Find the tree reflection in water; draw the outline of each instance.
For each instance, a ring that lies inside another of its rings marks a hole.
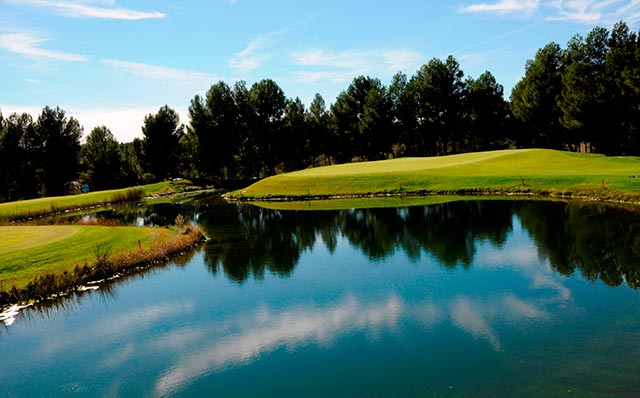
[[[487,242],[498,247],[504,244],[513,227],[514,219],[530,234],[542,258],[546,258],[557,271],[564,275],[569,275],[578,270],[590,281],[600,280],[613,287],[626,282],[632,289],[640,286],[639,260],[640,256],[640,213],[599,204],[530,201],[481,200],[403,208],[359,209],[336,211],[282,211],[265,209],[250,205],[212,206],[195,210],[199,213],[199,222],[213,239],[205,246],[205,261],[213,273],[222,272],[231,279],[240,283],[250,277],[262,279],[266,271],[285,277],[294,271],[302,253],[313,248],[319,239],[331,253],[336,249],[339,239],[344,239],[371,259],[384,259],[399,251],[403,252],[416,263],[423,256],[431,256],[447,267],[467,267],[472,264],[478,243]]]

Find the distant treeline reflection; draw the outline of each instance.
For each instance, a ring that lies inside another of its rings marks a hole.
[[[525,230],[535,242],[541,259],[548,259],[553,268],[563,275],[570,275],[577,271],[590,281],[601,280],[609,286],[625,284],[634,289],[640,286],[640,213],[598,204],[524,201],[464,201],[420,207],[331,211],[283,211],[269,210],[249,205],[215,206],[199,210],[199,222],[213,239],[205,248],[205,261],[213,273],[222,272],[231,279],[240,283],[252,276],[259,279],[267,272],[285,276],[291,274],[303,253],[312,249],[319,239],[333,253],[341,236],[371,259],[384,259],[400,250],[417,263],[423,256],[431,256],[447,267],[469,267],[473,262],[479,242],[488,242],[498,248],[505,243],[517,216]]]

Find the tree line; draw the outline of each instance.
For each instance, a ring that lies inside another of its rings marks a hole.
[[[177,112],[167,105],[146,116],[142,128],[143,137],[128,143],[119,143],[105,125],[94,128],[82,143],[82,126],[59,108],[45,107],[36,121],[27,114],[0,117],[0,200],[10,200],[65,193],[77,188],[77,182],[88,182],[93,189],[108,189],[179,176],[209,180],[253,179],[302,168],[354,161],[386,159],[403,156],[434,156],[493,149],[537,147],[618,155],[640,155],[640,38],[622,21],[610,30],[597,26],[585,37],[576,34],[564,48],[555,43],[546,44],[526,65],[524,77],[514,86],[509,102],[505,100],[503,87],[488,70],[476,78],[466,77],[455,57],[430,60],[411,76],[398,72],[387,87],[375,77],[357,76],[329,107],[318,93],[307,109],[299,98],[289,99],[274,80],[264,79],[249,86],[242,80],[231,86],[222,81],[212,85],[204,96],[196,95],[190,102],[188,126],[181,124]]]

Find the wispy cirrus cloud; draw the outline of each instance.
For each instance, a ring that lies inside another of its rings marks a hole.
[[[37,7],[50,10],[58,14],[66,17],[81,18],[91,18],[108,19],[131,20],[165,18],[166,14],[155,11],[140,11],[124,8],[114,6],[115,1],[110,1],[105,4],[108,6],[97,5],[105,2],[90,1],[80,1],[32,0],[5,0],[6,2],[19,5]]]
[[[417,69],[424,59],[423,55],[415,51],[403,49],[385,50],[351,50],[336,52],[314,49],[292,54],[293,63],[306,69],[293,72],[301,81],[308,83],[325,80],[334,83],[340,83],[348,81],[359,75],[366,74],[387,75],[401,70],[405,71]]]
[[[568,21],[585,24],[612,24],[620,20],[624,20],[628,23],[634,23],[640,21],[640,0],[501,0],[490,3],[475,3],[459,8],[460,13],[480,13],[504,15],[510,14],[530,15],[535,12],[543,19],[551,21]]]
[[[210,83],[219,79],[212,75],[207,73],[173,68],[162,66],[129,61],[104,58],[106,59],[100,59],[100,63],[115,68],[123,70],[136,75],[152,79],[159,79],[185,82],[183,81]]]
[[[0,35],[0,48],[29,58],[36,59],[57,60],[64,61],[79,62],[88,61],[87,57],[82,55],[58,51],[43,48],[42,44],[50,41],[49,39],[41,38],[28,33],[8,33]]]
[[[284,29],[263,34],[252,39],[243,50],[237,53],[229,59],[229,65],[236,73],[248,73],[262,66],[265,61],[272,57],[272,55],[268,50],[277,40],[289,31]]]
[[[492,3],[480,3],[474,4],[460,8],[459,11],[463,13],[478,13],[485,12],[505,14],[510,13],[529,13],[535,11],[540,5],[540,0],[502,0]]]
[[[628,23],[634,23],[640,21],[640,0],[554,0],[547,5],[554,13],[546,19],[561,21],[573,21],[579,23],[590,24],[601,23],[612,24],[620,20],[624,20]]]

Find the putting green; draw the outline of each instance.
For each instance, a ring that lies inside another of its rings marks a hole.
[[[607,157],[603,155],[587,154],[541,149],[521,149],[470,153],[438,157],[420,158],[409,158],[345,164],[307,169],[266,178],[246,188],[228,194],[230,198],[257,200],[275,198],[299,199],[348,196],[363,196],[379,194],[408,194],[412,193],[457,194],[479,193],[490,194],[508,194],[512,193],[550,195],[583,196],[632,201],[640,201],[640,157]]]
[[[23,287],[36,275],[51,272],[55,273],[74,270],[75,265],[92,264],[100,253],[107,252],[111,256],[116,256],[139,252],[138,241],[143,249],[148,249],[153,245],[174,240],[179,234],[178,230],[163,228],[149,228],[114,226],[59,225],[61,226],[0,226],[0,280],[5,287],[14,284],[18,287]]]
[[[38,227],[22,226],[0,226],[0,255],[5,253],[27,249],[52,243],[69,238],[73,235],[79,232],[79,228],[70,226],[42,226]]]

